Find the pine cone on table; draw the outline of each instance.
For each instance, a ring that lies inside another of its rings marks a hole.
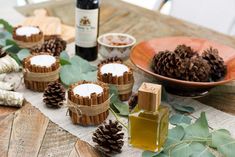
[[[181,79],[182,77],[185,73],[187,69],[187,62],[179,57],[178,55],[173,52],[167,50],[165,51],[161,51],[153,57],[152,67],[155,73],[165,76],[173,78],[176,78]]]
[[[50,38],[44,41],[44,42],[40,47],[36,47],[31,50],[31,51],[33,54],[37,54],[42,52],[46,52],[54,56],[59,56],[62,51],[66,49],[66,40],[65,42],[62,38],[55,36],[54,36]]]
[[[185,80],[189,81],[200,82],[208,82],[210,78],[210,67],[206,60],[205,60],[201,57],[194,57],[192,58],[191,58],[189,62],[189,66],[187,71],[186,73]]]
[[[5,57],[7,55],[6,51],[4,51],[2,46],[0,46],[0,58]]]
[[[114,121],[109,120],[109,124],[105,123],[97,128],[97,129],[93,135],[92,139],[97,145],[95,146],[97,149],[98,150],[106,156],[111,156],[115,154],[121,153],[121,149],[122,149],[124,143],[123,139],[124,133],[120,131],[122,131],[122,127],[117,121],[113,122]]]
[[[59,108],[64,104],[62,103],[65,99],[65,90],[63,86],[58,82],[53,82],[47,85],[49,86],[45,89],[43,96],[44,99],[43,100],[47,107],[52,108]]]
[[[224,62],[223,57],[222,59],[219,55],[219,53],[217,49],[213,49],[211,46],[210,48],[204,51],[202,55],[203,59],[207,60],[211,68],[211,77],[213,81],[217,81],[224,77],[226,75],[227,69],[227,68]]]
[[[199,54],[195,51],[189,46],[187,46],[183,44],[184,45],[178,45],[174,51],[179,57],[183,59],[188,58],[190,58]]]

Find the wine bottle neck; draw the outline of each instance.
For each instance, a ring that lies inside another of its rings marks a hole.
[[[77,5],[76,3],[77,8],[84,9],[95,9],[99,8],[99,0],[77,0]]]

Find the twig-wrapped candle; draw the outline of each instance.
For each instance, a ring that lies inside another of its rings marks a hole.
[[[68,98],[67,103],[69,110],[69,114],[73,123],[82,125],[86,126],[91,125],[98,125],[105,121],[109,113],[109,89],[107,85],[103,83],[99,82],[100,83],[93,82],[81,81],[70,86],[69,90],[68,91]]]
[[[38,28],[40,27],[30,26],[18,26],[13,29],[13,38],[18,45],[22,48],[32,48],[36,46],[40,46],[44,41],[44,37],[42,31]]]
[[[59,80],[59,74],[60,66],[59,59],[55,57],[45,53],[43,54],[30,56],[25,59],[24,60],[23,66],[24,68],[24,80],[26,88],[36,91],[41,92],[47,87],[48,83],[53,82]]]
[[[102,82],[114,85],[117,87],[119,94],[119,96],[122,101],[127,101],[130,96],[131,95],[134,82],[133,71],[127,66],[122,63],[122,61],[115,58],[111,59],[109,59],[102,62],[98,65],[98,68],[97,79]]]

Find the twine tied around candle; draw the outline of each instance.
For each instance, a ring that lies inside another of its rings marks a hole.
[[[109,84],[112,85],[116,86],[117,90],[118,90],[118,94],[122,95],[123,94],[129,94],[132,90],[134,84],[134,80],[133,79],[130,83],[126,84],[119,85],[115,84]]]
[[[31,72],[27,69],[24,69],[23,74],[24,72],[24,79],[28,81],[44,82],[51,82],[55,81],[59,79],[59,74],[60,68],[59,68],[55,70],[50,72],[40,73],[35,72]]]
[[[95,116],[107,111],[109,108],[110,100],[111,96],[110,98],[105,101],[105,102],[95,105],[88,106],[84,105],[82,105],[75,103],[68,99],[67,101],[67,105],[68,109],[69,110],[77,114],[78,117],[82,117],[83,115],[90,116]]]
[[[16,45],[19,45],[20,48],[31,48],[37,46],[41,46],[43,44],[44,40],[44,38],[42,38],[42,39],[36,42],[24,42],[22,41],[16,40],[14,41],[18,44]]]

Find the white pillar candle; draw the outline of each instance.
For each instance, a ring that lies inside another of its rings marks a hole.
[[[34,57],[30,58],[30,61],[31,65],[42,66],[51,67],[53,63],[54,64],[56,62],[56,58],[50,55],[38,55],[36,56],[32,56]]]
[[[73,89],[73,93],[83,97],[88,97],[86,96],[90,97],[92,93],[96,93],[97,95],[103,92],[103,88],[100,86],[96,84],[88,83],[86,84],[82,84],[77,86]]]
[[[105,74],[111,73],[113,77],[114,76],[118,76],[116,77],[123,76],[124,73],[129,71],[129,69],[126,65],[118,63],[107,63],[109,64],[104,64],[101,68],[100,70],[102,75]]]
[[[34,34],[39,34],[40,32],[39,28],[32,26],[23,26],[16,29],[16,35],[23,36],[27,36],[28,37]]]

